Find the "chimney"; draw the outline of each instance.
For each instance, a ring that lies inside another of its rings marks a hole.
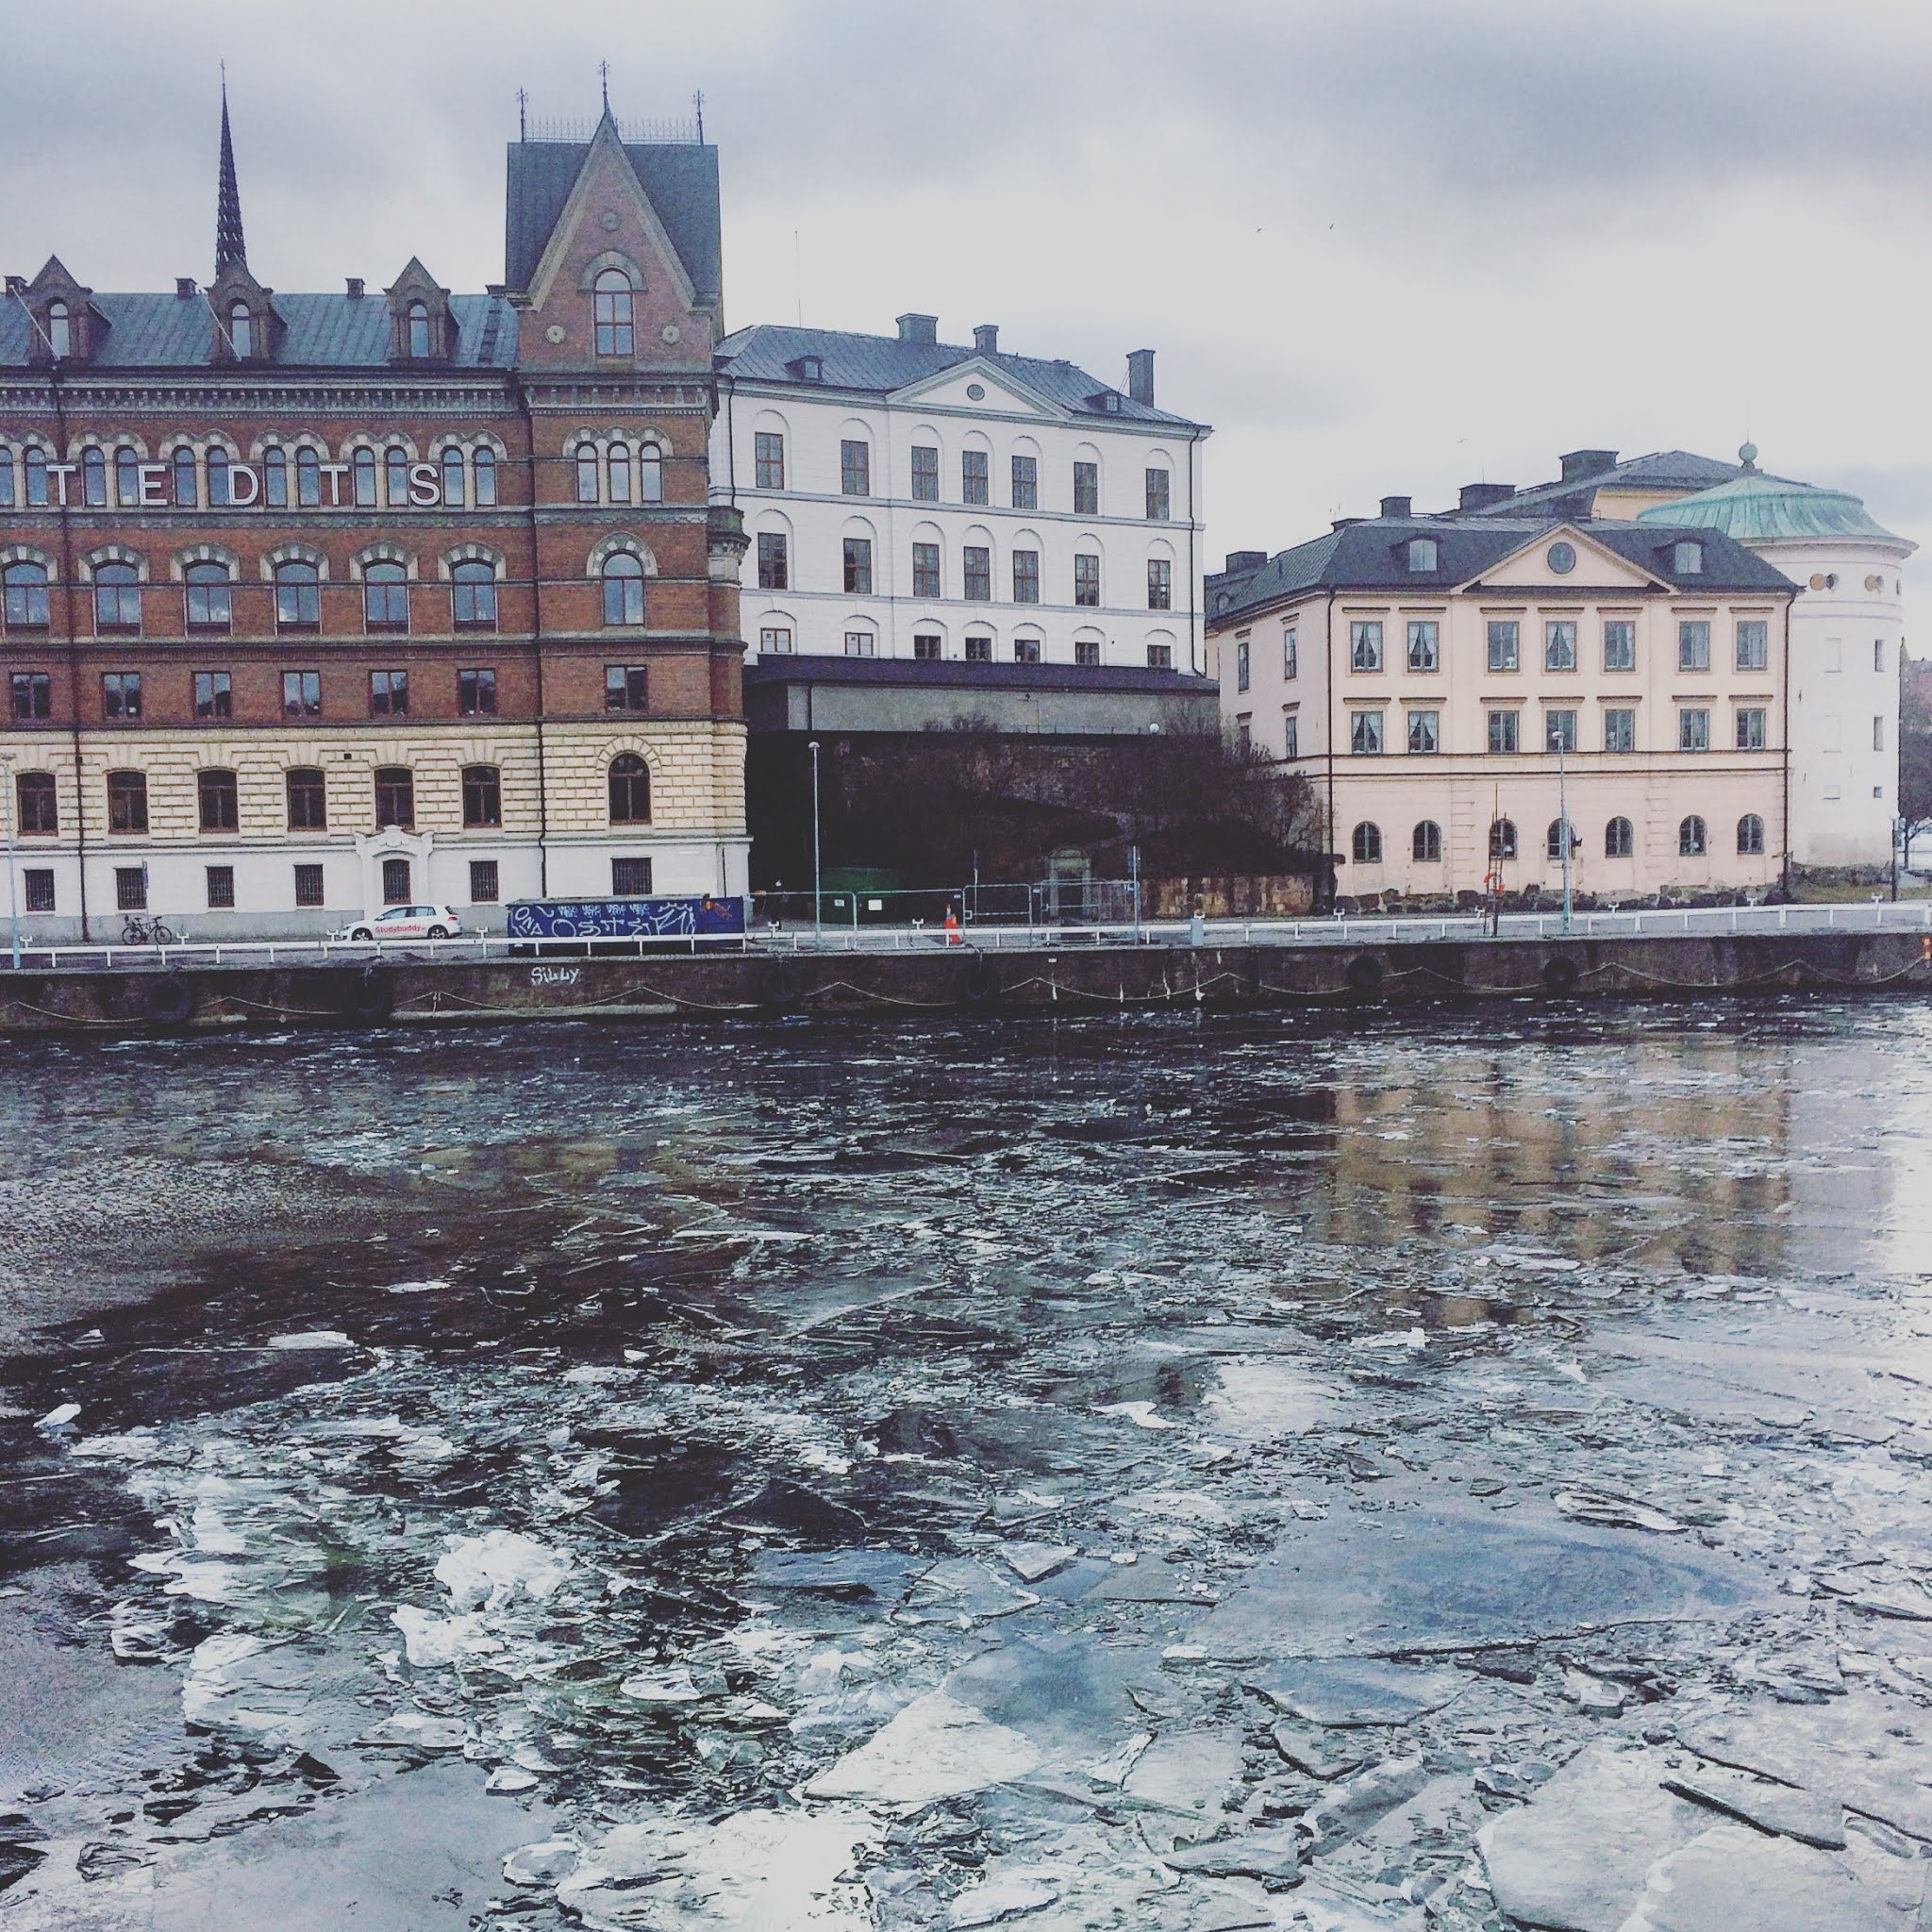
[[[1516,485],[1502,483],[1475,483],[1461,486],[1458,508],[1463,510],[1479,510],[1513,496],[1516,492]]]
[[[938,321],[937,316],[908,312],[896,317],[898,339],[903,342],[936,344]]]
[[[1392,495],[1383,497],[1380,502],[1380,514],[1383,520],[1408,520],[1412,515],[1412,498],[1407,495]]]
[[[365,293],[365,285],[364,278],[358,276],[348,276],[346,280],[346,293],[350,299],[361,299]]]
[[[178,276],[175,279],[177,299],[193,299],[198,293],[196,279],[192,276]]]
[[[998,325],[979,325],[974,327],[974,349],[978,355],[990,357],[996,356],[998,352]]]
[[[5,291],[8,297],[25,297],[27,288],[26,278],[18,275],[8,275],[5,278]]]
[[[1614,467],[1617,459],[1617,451],[1599,449],[1580,449],[1560,456],[1560,482],[1567,483],[1598,475]]]
[[[1127,393],[1136,402],[1151,408],[1155,405],[1154,368],[1155,352],[1151,349],[1139,349],[1127,355]]]
[[[1236,551],[1227,554],[1225,563],[1225,575],[1233,575],[1254,571],[1263,567],[1268,559],[1266,553],[1255,551]]]

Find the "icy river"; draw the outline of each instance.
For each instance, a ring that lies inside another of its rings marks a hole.
[[[0,1090],[0,1932],[849,1931],[936,1927],[1661,1932],[1923,1932],[1932,1913],[1932,1006],[1876,1003],[1458,1015],[709,1031],[558,1028],[12,1048]]]

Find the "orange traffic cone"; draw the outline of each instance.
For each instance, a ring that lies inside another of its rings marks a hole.
[[[963,938],[956,913],[950,905],[946,911],[943,926],[946,945],[963,944]]]

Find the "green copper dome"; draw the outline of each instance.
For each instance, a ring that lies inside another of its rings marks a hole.
[[[1755,469],[1756,449],[1747,443],[1740,453],[1744,462],[1742,473],[1725,483],[1639,512],[1639,524],[1718,528],[1744,545],[1787,541],[1865,539],[1903,541],[1873,520],[1858,496],[1769,475]]]

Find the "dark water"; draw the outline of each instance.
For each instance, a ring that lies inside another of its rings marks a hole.
[[[19,1659],[0,1713],[0,1925],[1484,1925],[1508,1923],[1507,1831],[1487,1857],[1474,1835],[1505,1816],[1563,1824],[1562,1793],[1615,1745],[1619,1766],[1718,1764],[1718,1730],[1775,1720],[1729,1758],[1840,1792],[1877,1740],[1932,1730],[1932,1011],[1880,1004],[1352,1022],[1143,1020],[1054,1026],[516,1032],[16,1050],[0,1104],[11,1170],[0,1185],[9,1452],[0,1500],[0,1621]],[[1843,1847],[1694,1848],[1851,1924],[1919,1884],[1932,1807],[1910,1755],[1889,1766],[1907,1797],[1857,1807]],[[1457,1694],[1400,1724],[1323,1725],[1282,1688],[1295,1657],[1391,1657]],[[1658,1857],[1693,1835],[1655,1822]]]

